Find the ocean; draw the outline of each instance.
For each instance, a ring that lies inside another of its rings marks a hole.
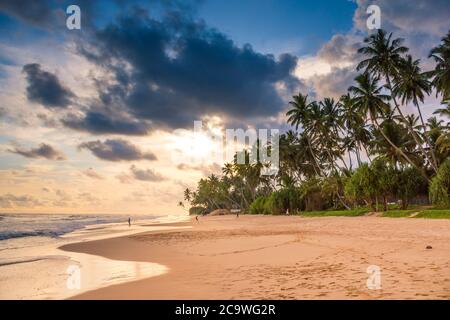
[[[105,214],[100,215],[84,214],[0,214],[0,241],[15,238],[37,236],[52,237],[57,237],[76,230],[90,225],[114,223],[122,223],[127,224],[128,218],[131,217],[132,221],[141,220],[151,220],[161,218],[164,216],[146,215],[141,215],[137,216]]]
[[[168,229],[187,228],[166,225],[168,223],[186,221],[188,216],[123,215],[61,214],[0,214],[0,299],[64,299],[91,290],[119,283],[141,279],[162,274],[168,271],[165,266],[151,262],[123,261],[113,260],[94,255],[64,251],[58,248],[66,244],[124,236],[141,232]],[[79,275],[79,283],[76,287],[69,285],[75,273]],[[128,217],[131,217],[132,226],[128,225]]]

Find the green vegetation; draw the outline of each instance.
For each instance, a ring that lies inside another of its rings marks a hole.
[[[427,72],[421,71],[421,62],[408,54],[409,49],[402,45],[404,39],[395,39],[392,35],[380,30],[365,39],[363,47],[358,50],[363,58],[357,66],[358,75],[353,84],[339,99],[325,98],[320,101],[311,100],[308,95],[300,93],[292,97],[286,117],[292,129],[280,135],[279,146],[280,167],[278,173],[270,176],[262,175],[261,170],[268,164],[259,162],[250,163],[249,159],[258,157],[259,148],[265,148],[270,154],[272,145],[260,145],[259,141],[248,150],[244,150],[245,164],[239,164],[236,155],[233,161],[224,165],[222,176],[213,175],[200,180],[195,190],[186,189],[184,196],[191,206],[204,208],[206,213],[218,208],[239,209],[244,213],[259,214],[300,214],[306,216],[359,216],[371,211],[383,211],[382,217],[408,217],[415,212],[419,212],[418,217],[447,217],[448,211],[428,210],[415,206],[427,204],[428,200],[437,208],[450,208],[450,123],[443,120],[450,118],[450,31],[437,47],[431,50],[430,56],[436,63],[435,68]],[[433,92],[442,98],[442,107],[434,113],[440,117],[423,118],[421,107],[425,97]],[[414,106],[417,115],[407,113],[407,105]]]
[[[318,217],[337,216],[348,216],[350,217],[361,216],[369,212],[371,210],[367,209],[352,209],[350,210],[340,210],[320,211],[314,211],[304,212],[300,215],[307,217]]]
[[[450,159],[447,159],[442,165],[439,169],[437,174],[432,180],[430,186],[430,197],[433,204],[440,207],[450,207]]]
[[[394,218],[403,217],[410,217],[413,213],[418,212],[415,210],[392,210],[384,212],[383,211],[382,217],[396,217]]]
[[[425,210],[419,213],[415,218],[423,218],[442,219],[450,219],[450,211],[449,209],[445,210],[445,209],[440,210],[432,209],[428,209],[430,210]]]

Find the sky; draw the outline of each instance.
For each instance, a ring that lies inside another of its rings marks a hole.
[[[178,206],[186,187],[192,188],[200,178],[212,173],[220,173],[221,162],[210,155],[221,146],[207,135],[194,133],[194,121],[202,121],[204,126],[218,133],[227,128],[265,128],[287,130],[285,114],[291,96],[301,91],[317,99],[342,96],[356,77],[355,65],[359,58],[356,52],[368,34],[366,8],[374,3],[381,8],[381,27],[404,40],[414,58],[421,59],[423,70],[433,68],[428,53],[450,29],[450,2],[446,0],[378,0],[320,0],[314,1],[292,0],[137,0],[133,1],[113,0],[62,0],[20,1],[0,0],[0,212],[61,213],[106,213],[185,214],[187,209]],[[66,8],[73,3],[81,8],[81,30],[68,30]],[[439,99],[433,95],[427,98],[422,108],[427,117],[439,106]],[[407,106],[408,114],[416,111]]]

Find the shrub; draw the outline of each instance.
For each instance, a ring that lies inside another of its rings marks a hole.
[[[249,210],[250,214],[269,214],[267,213],[265,205],[267,201],[267,198],[263,196],[258,196],[251,204]]]
[[[298,188],[293,187],[289,187],[271,193],[265,202],[264,208],[266,213],[271,214],[285,214],[288,209],[290,213],[298,212],[301,208],[302,204],[302,200],[301,195]]]
[[[429,195],[431,202],[435,205],[439,207],[450,207],[450,159],[447,159],[440,167],[436,176],[433,178],[429,187]]]
[[[395,184],[395,192],[402,201],[402,209],[407,209],[409,200],[416,196],[424,189],[426,190],[426,182],[419,170],[414,167],[409,167],[411,168],[406,168],[401,171],[397,173],[397,180]]]
[[[370,204],[373,210],[376,210],[374,203],[374,199],[377,193],[378,188],[378,184],[377,177],[373,173],[369,166],[365,163],[360,166],[346,182],[345,187],[345,193],[346,197],[355,202],[365,201]]]
[[[189,215],[202,215],[206,214],[206,208],[199,206],[194,206],[196,207],[191,207],[189,210]]]

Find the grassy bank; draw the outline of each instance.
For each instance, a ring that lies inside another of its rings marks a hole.
[[[411,218],[418,218],[441,219],[450,219],[450,209],[427,209],[415,208],[417,209],[397,210],[391,210],[384,212],[380,212],[381,217],[385,217],[396,218],[404,217],[406,218],[415,215]],[[298,214],[305,217],[319,217],[342,216],[346,216],[351,217],[362,216],[371,211],[370,209],[364,208],[358,208],[360,209],[344,210],[330,210],[320,211],[302,212]]]
[[[301,216],[310,217],[317,217],[336,216],[348,216],[350,217],[361,216],[371,211],[368,209],[352,209],[350,210],[333,210],[319,211],[301,212],[300,214]]]

